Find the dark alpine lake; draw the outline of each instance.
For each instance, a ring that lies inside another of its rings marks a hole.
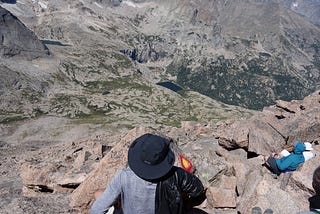
[[[184,89],[179,86],[171,82],[167,81],[163,82],[159,82],[155,84],[162,86],[171,90],[175,92],[177,92],[182,90]]]
[[[65,44],[64,44],[58,41],[48,40],[41,40],[42,44],[49,45],[65,46],[70,46]]]

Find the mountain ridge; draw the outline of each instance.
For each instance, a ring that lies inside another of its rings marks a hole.
[[[66,67],[82,71],[74,80],[83,85],[83,80],[77,78],[84,74],[91,82],[109,74],[122,76],[130,70],[143,71],[141,75],[150,80],[151,66],[161,71],[161,75],[155,74],[159,80],[172,80],[185,87],[226,103],[256,109],[261,109],[266,105],[273,104],[277,98],[286,100],[299,99],[319,88],[319,53],[318,48],[320,41],[316,41],[320,33],[320,29],[301,16],[278,3],[247,1],[231,2],[222,0],[217,2],[201,1],[190,2],[182,1],[123,1],[117,6],[112,6],[112,2],[93,2],[71,3],[69,8],[62,8],[62,3],[47,1],[32,5],[36,22],[31,18],[21,16],[38,35],[43,39],[58,41],[74,46],[65,51],[61,56],[68,59],[61,63],[62,72]],[[91,65],[84,71],[85,66],[77,68],[71,60],[77,61],[77,65],[95,63],[94,70],[102,70],[102,72],[89,73]],[[85,46],[88,50],[98,44],[101,49],[98,55],[91,51],[82,54],[79,48]],[[197,73],[201,76],[208,76],[203,80],[204,88],[197,86]],[[111,66],[113,57],[123,62]],[[120,52],[129,54],[131,63],[122,56]],[[186,79],[184,74],[189,70],[191,73]],[[267,99],[259,99],[262,95]],[[77,19],[83,20],[77,24]],[[219,61],[222,56],[225,60]],[[97,56],[103,54],[107,57]],[[252,84],[254,89],[249,89]],[[107,15],[103,9],[108,11]]]

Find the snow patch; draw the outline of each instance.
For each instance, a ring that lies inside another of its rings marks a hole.
[[[47,9],[47,5],[41,2],[38,2],[38,4],[39,4],[41,8],[46,9]]]
[[[134,3],[135,2],[127,1],[123,1],[122,3],[127,5],[128,6],[136,8],[141,8],[141,6]]]
[[[103,8],[103,6],[102,6],[96,2],[94,2],[95,5],[100,8]]]

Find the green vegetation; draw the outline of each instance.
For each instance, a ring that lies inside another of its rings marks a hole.
[[[19,121],[23,120],[27,118],[26,116],[22,114],[16,113],[1,112],[0,115],[0,124],[8,124]],[[6,115],[4,116],[1,115]]]
[[[64,104],[62,105],[70,103],[71,99],[71,96],[66,94],[57,94],[56,93],[55,98],[51,99],[52,104]]]
[[[99,31],[92,26],[87,27],[92,31],[97,32]]]
[[[27,99],[27,100],[31,102],[29,103],[35,104],[40,102],[42,97],[43,97],[42,93],[37,91],[31,91],[27,89],[23,89],[22,92],[22,96]]]
[[[320,71],[320,40],[316,40],[318,41],[311,46],[313,48],[314,48],[315,53],[313,57],[314,57],[313,62],[314,66]]]
[[[102,112],[93,112],[89,114],[87,114],[81,113],[77,115],[77,117],[72,121],[76,124],[101,124],[105,123],[105,118],[106,118],[104,113]]]
[[[164,121],[156,121],[156,123],[162,125],[162,124],[165,125],[173,127],[177,127],[177,128],[181,127],[181,121],[184,121],[182,120],[166,120]]]
[[[116,67],[123,68],[127,68],[125,69],[132,67],[132,63],[130,59],[127,56],[120,53],[113,52],[111,56],[113,56],[111,57],[117,60],[117,62],[115,64]]]
[[[118,27],[114,25],[110,27],[108,27],[109,30],[116,34],[117,32],[118,34]]]
[[[59,93],[60,94],[55,94],[55,97],[50,100],[50,104],[51,110],[50,108],[49,112],[61,114],[70,118],[74,118],[79,116],[83,114],[83,113],[80,109],[81,106],[87,106],[87,98],[83,96],[75,96],[75,95]]]
[[[131,35],[127,35],[127,36],[122,38],[122,39],[127,41],[127,43],[134,47],[137,45],[147,45],[151,43],[162,43],[166,41],[158,35],[151,35],[141,34],[137,34],[133,36]]]
[[[158,35],[147,35],[144,34],[140,35],[138,38],[137,36],[137,40],[140,42],[141,41],[145,43],[156,42],[164,42],[164,40]]]
[[[146,18],[145,15],[137,14],[136,13],[135,19],[134,17],[133,22],[135,26],[139,26],[142,21]]]
[[[86,53],[81,57],[76,54],[73,54],[79,59],[68,60],[61,63],[59,67],[60,72],[54,76],[57,80],[61,81],[65,81],[66,77],[70,80],[78,84],[82,85],[82,80],[84,75],[92,77],[98,77],[99,75],[103,75],[107,73],[114,74],[118,76],[120,71],[124,69],[128,69],[132,68],[132,62],[127,56],[120,53],[114,52],[109,52],[105,50],[98,49],[94,51],[90,51]],[[90,63],[86,63],[86,59],[90,59]]]
[[[300,99],[312,91],[311,83],[315,80],[302,76],[295,76],[296,71],[294,67],[286,64],[281,56],[260,57],[252,58],[246,61],[246,58],[232,59],[225,59],[222,55],[215,60],[204,58],[201,62],[200,66],[191,69],[187,60],[182,60],[173,62],[167,67],[167,71],[172,74],[176,74],[178,84],[185,88],[189,88],[200,93],[225,103],[244,107],[257,110],[261,109],[265,106],[273,105],[276,99],[280,99],[285,100]]]
[[[80,84],[80,83],[77,79],[75,74],[76,74],[77,71],[79,71],[79,67],[74,64],[75,63],[68,62],[64,62],[60,64],[60,71],[66,74],[67,77],[71,80],[78,84]]]
[[[62,83],[66,83],[67,79],[68,80],[67,76],[63,73],[62,72],[58,72],[58,73],[53,74],[54,82],[57,81],[61,82]]]
[[[130,77],[118,77],[120,78],[116,78],[108,80],[102,81],[104,80],[98,81],[89,81],[85,83],[85,87],[94,92],[99,93],[106,91],[111,91],[121,89],[135,90],[142,91],[149,93],[151,93],[153,89],[149,86],[141,83],[139,83],[134,79]]]
[[[248,47],[250,47],[252,45],[253,41],[251,40],[240,38],[239,38],[242,44]]]

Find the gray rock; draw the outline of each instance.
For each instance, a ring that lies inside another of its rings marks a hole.
[[[18,55],[26,57],[30,59],[40,57],[48,56],[49,52],[48,48],[44,45],[41,42],[34,33],[30,30],[15,16],[7,10],[0,6],[0,56],[10,57]]]

